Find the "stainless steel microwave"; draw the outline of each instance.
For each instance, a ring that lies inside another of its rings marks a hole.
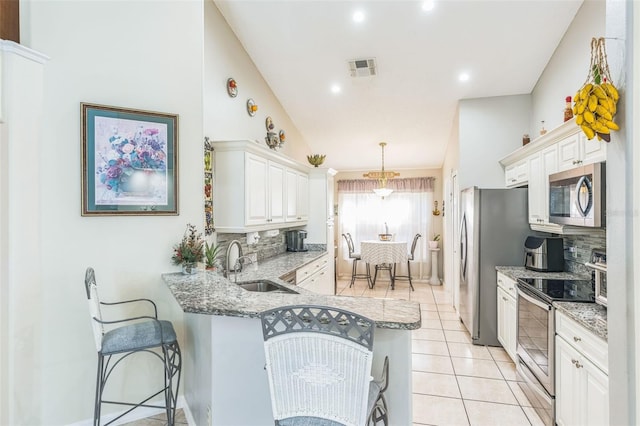
[[[549,222],[558,224],[591,227],[604,227],[606,219],[605,209],[606,201],[605,193],[606,179],[606,164],[602,162],[583,166],[573,169],[549,175]]]

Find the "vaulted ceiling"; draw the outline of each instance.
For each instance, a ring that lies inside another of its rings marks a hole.
[[[453,128],[457,102],[462,99],[531,93],[538,79],[581,5],[581,0],[434,0],[430,11],[423,1],[394,0],[339,1],[335,0],[213,0],[271,88],[314,152],[328,155],[324,165],[340,170],[363,170],[380,168],[380,141],[386,141],[385,169],[440,168]],[[376,76],[351,77],[348,60],[375,58]],[[468,81],[459,81],[462,73],[468,74]],[[339,87],[339,93],[332,92],[333,86]],[[358,12],[361,20],[353,20]]]

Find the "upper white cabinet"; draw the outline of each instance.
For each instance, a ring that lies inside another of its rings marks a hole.
[[[214,181],[213,185],[214,227],[219,232],[242,232],[266,230],[292,226],[305,225],[308,218],[308,168],[250,141],[230,141],[228,142],[214,142]],[[294,214],[290,216],[290,203],[296,206]],[[295,178],[290,182],[290,174]]]
[[[285,221],[289,222],[304,221],[308,221],[309,207],[309,178],[308,174],[292,169],[286,169],[286,201],[286,214]]]
[[[587,228],[554,224],[549,222],[548,204],[549,192],[548,183],[549,175],[558,172],[594,162],[606,161],[606,143],[595,139],[588,142],[573,118],[500,160],[500,164],[505,168],[505,183],[507,187],[516,187],[528,183],[529,222],[532,230],[560,234],[580,234],[593,232],[593,228]]]
[[[606,161],[606,143],[599,141],[595,138],[591,140],[587,140],[584,133],[580,132],[567,138],[558,143],[559,164],[558,171],[568,170],[576,167],[602,161]]]

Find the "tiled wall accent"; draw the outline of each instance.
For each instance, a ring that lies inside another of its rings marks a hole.
[[[578,273],[590,274],[592,272],[584,266],[584,263],[589,261],[592,248],[606,248],[606,234],[599,232],[591,235],[563,235],[564,248],[565,268],[566,271]],[[569,251],[569,247],[576,247],[576,257]]]
[[[217,243],[223,247],[223,253],[225,253],[230,242],[234,240],[240,241],[243,253],[245,255],[249,256],[256,253],[258,262],[264,259],[286,252],[286,246],[285,233],[282,232],[274,237],[261,236],[257,244],[247,245],[246,234],[217,233]]]

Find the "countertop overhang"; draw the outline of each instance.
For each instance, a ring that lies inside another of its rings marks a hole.
[[[261,312],[281,306],[305,304],[335,307],[357,313],[375,321],[378,328],[414,330],[421,327],[420,305],[416,302],[395,299],[320,295],[280,280],[280,277],[322,256],[327,252],[310,252],[287,253],[279,255],[261,262],[257,265],[247,265],[246,270],[238,274],[237,283],[261,279],[270,280],[296,291],[300,294],[266,292],[262,293],[244,290],[232,281],[215,272],[201,271],[191,275],[179,273],[163,273],[162,278],[185,313],[253,318],[257,318]]]

